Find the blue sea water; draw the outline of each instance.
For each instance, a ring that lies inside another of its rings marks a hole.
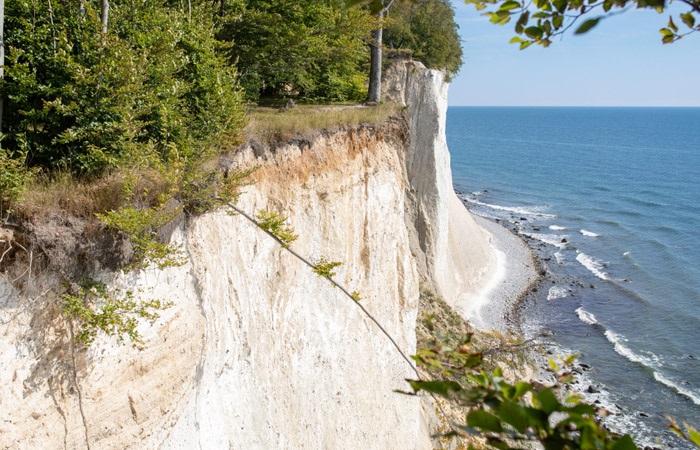
[[[449,107],[447,117],[447,135],[455,187],[472,212],[503,221],[529,241],[542,260],[546,273],[544,286],[524,304],[518,317],[526,334],[545,334],[564,351],[581,353],[580,361],[590,367],[582,376],[582,389],[592,386],[592,398],[615,412],[611,424],[619,430],[632,433],[640,444],[691,449],[691,445],[673,438],[666,428],[666,415],[700,428],[700,108],[599,108]]]

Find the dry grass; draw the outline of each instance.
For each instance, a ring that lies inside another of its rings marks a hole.
[[[157,203],[160,195],[167,193],[169,185],[164,176],[156,170],[145,169],[137,173],[115,172],[92,182],[86,182],[77,179],[69,173],[54,174],[50,177],[40,176],[33,178],[16,207],[17,213],[27,219],[54,213],[58,213],[86,219],[95,219],[95,214],[120,209],[128,200],[144,208]],[[130,186],[131,199],[126,198],[127,186]]]
[[[32,178],[21,199],[14,207],[15,213],[27,220],[53,213],[93,220],[96,214],[118,209],[129,202],[141,207],[153,206],[163,194],[167,195],[172,186],[167,175],[154,169],[140,169],[138,173],[124,169],[92,182],[79,181],[68,173],[55,173],[50,176],[36,176]],[[320,130],[364,123],[383,124],[390,116],[398,114],[401,108],[393,103],[376,106],[346,105],[326,106],[302,105],[285,111],[278,108],[254,107],[249,112],[249,123],[244,131],[245,139],[255,139],[261,142],[271,143],[289,139],[298,134],[307,134]],[[217,163],[213,159],[210,164]]]
[[[329,106],[303,105],[290,109],[259,107],[252,108],[249,112],[250,120],[244,132],[244,139],[249,140],[253,139],[260,142],[271,143],[288,140],[297,135],[304,135],[318,130],[335,128],[339,126],[350,126],[364,123],[375,124],[384,123],[390,116],[398,114],[401,107],[395,104],[383,104],[376,106],[348,105]]]

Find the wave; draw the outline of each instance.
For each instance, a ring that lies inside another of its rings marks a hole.
[[[598,237],[601,235],[599,234],[585,230],[586,229],[581,229],[580,232],[583,235],[589,237]]]
[[[550,230],[557,231],[563,231],[567,230],[567,228],[562,226],[555,225],[551,225],[548,227]]]
[[[521,232],[522,235],[538,240],[545,243],[556,247],[563,250],[566,246],[565,235],[543,234],[539,233]]]
[[[678,385],[673,382],[659,373],[654,370],[654,378],[659,382],[674,390],[680,394],[688,398],[697,405],[700,405],[700,395],[696,392]]]
[[[684,396],[691,400],[695,405],[700,405],[700,394],[692,390],[677,384],[660,373],[658,369],[659,358],[652,354],[651,358],[640,355],[634,352],[622,343],[627,341],[625,338],[611,330],[607,330],[605,333],[606,338],[613,344],[616,352],[631,361],[642,365],[648,368],[652,371],[654,379],[658,382],[674,390],[679,394]]]
[[[578,252],[576,259],[581,264],[597,277],[603,280],[609,280],[609,276],[606,272],[602,270],[604,266],[601,262],[592,257],[581,252]]]
[[[627,339],[611,330],[606,330],[604,334],[607,339],[613,344],[616,352],[631,361],[642,365],[651,369],[653,369],[655,365],[655,360],[635,353],[623,344]]]
[[[579,307],[579,308],[575,310],[580,320],[591,325],[596,325],[598,324],[597,320],[593,314],[584,310],[583,307]]]
[[[548,290],[547,300],[550,301],[558,299],[567,297],[568,295],[568,290],[562,287],[558,286],[553,286]]]
[[[513,207],[497,205],[483,202],[479,200],[470,198],[464,198],[465,201],[472,204],[496,210],[505,211],[521,215],[533,216],[538,217],[555,218],[556,215],[549,214],[541,212],[520,207]],[[538,209],[543,209],[546,207],[535,207]]]

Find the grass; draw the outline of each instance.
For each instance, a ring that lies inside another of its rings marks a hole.
[[[300,105],[292,109],[286,109],[263,107],[254,107],[249,112],[250,120],[244,131],[244,139],[249,140],[256,140],[261,142],[270,143],[289,140],[296,135],[305,135],[314,131],[342,126],[351,126],[364,123],[375,124],[384,123],[390,116],[398,114],[401,108],[395,104],[384,104],[376,106],[348,105],[329,106],[325,105]]]
[[[65,214],[90,220],[95,220],[95,214],[116,210],[131,203],[138,208],[147,208],[157,203],[157,199],[171,188],[166,176],[154,169],[133,169],[123,168],[94,181],[80,181],[68,173],[54,173],[49,176],[38,175],[30,178],[19,200],[15,202],[14,213],[27,220],[52,213]],[[289,110],[269,107],[252,107],[248,112],[249,122],[244,131],[244,138],[270,144],[288,140],[297,135],[307,135],[319,130],[366,123],[373,124],[383,124],[390,116],[398,114],[401,108],[394,104],[384,104],[377,106],[347,105],[301,105]]]

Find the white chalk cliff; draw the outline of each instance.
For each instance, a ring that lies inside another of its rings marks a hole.
[[[0,448],[14,448],[169,449],[430,449],[430,429],[419,399],[392,392],[404,388],[413,371],[356,305],[241,216],[221,211],[188,220],[173,232],[172,241],[181,245],[188,259],[185,266],[115,275],[104,272],[102,277],[115,289],[138,291],[145,298],[161,298],[175,303],[155,324],[140,326],[146,349],[139,351],[102,335],[88,350],[74,349],[55,299],[37,286],[21,298],[7,282],[0,281]],[[393,336],[407,354],[414,352],[419,283],[428,283],[452,303],[466,301],[488,283],[495,262],[487,233],[479,228],[454,194],[444,133],[447,85],[441,73],[424,69],[419,63],[403,62],[390,71],[385,85],[393,99],[408,105],[409,125],[397,120],[386,125],[345,128],[285,144],[272,151],[245,147],[236,156],[238,164],[261,164],[254,181],[237,203],[240,208],[253,214],[262,208],[284,214],[300,237],[292,246],[302,255],[345,262],[334,279],[363,295],[362,303]]]

